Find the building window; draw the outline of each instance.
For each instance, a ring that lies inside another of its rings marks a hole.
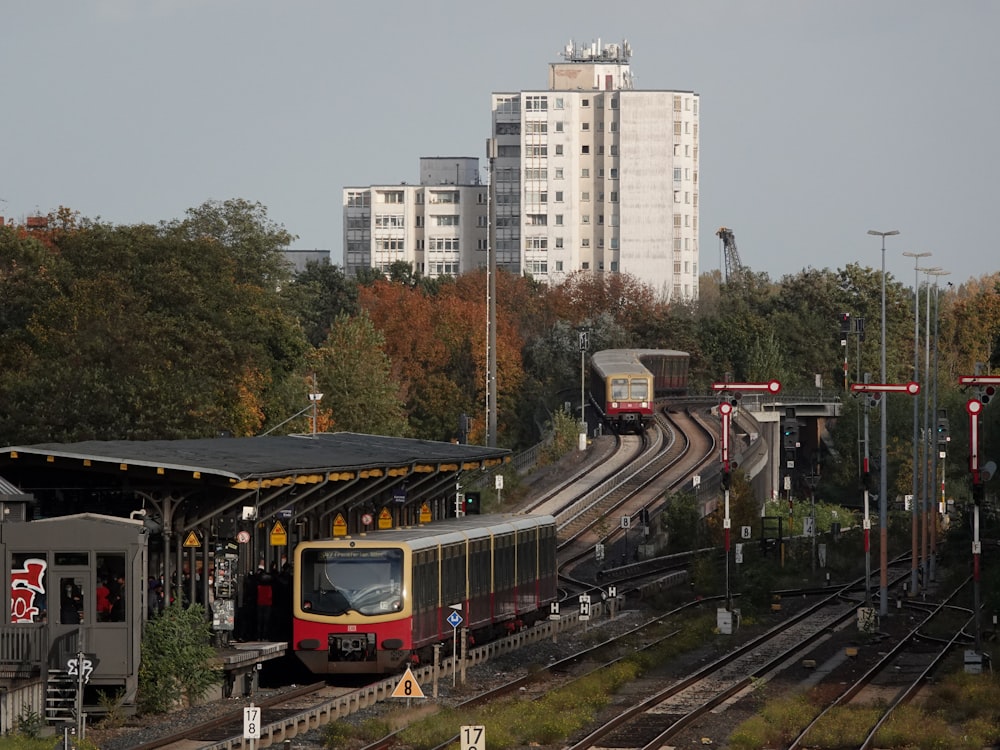
[[[430,204],[458,204],[460,201],[460,195],[459,191],[430,191]]]
[[[590,128],[590,123],[586,122],[582,122],[581,125],[581,129],[584,131],[588,131]]]
[[[611,179],[618,179],[619,172],[618,168],[611,168],[609,172],[609,175]]]
[[[676,113],[682,111],[682,105],[681,101],[682,97],[677,95],[673,96],[673,108]]]
[[[675,237],[673,241],[673,250],[679,252],[681,249],[681,237]]]
[[[674,190],[673,193],[674,203],[678,205],[681,201],[680,200],[680,191],[678,190]]]
[[[528,237],[525,241],[525,247],[529,250],[547,250],[547,238],[543,236],[540,237]]]
[[[618,107],[618,98],[613,96],[610,100],[610,105],[611,109],[617,109]]]
[[[529,226],[547,226],[547,214],[527,214],[525,218],[526,219],[525,223]]]
[[[526,132],[530,134],[543,134],[547,133],[547,122],[543,121],[529,121],[525,124],[527,128]]]
[[[554,123],[554,128],[555,132],[560,133],[564,132],[564,124],[561,120]]]
[[[520,122],[502,122],[496,124],[496,133],[498,136],[505,135],[520,135]]]
[[[619,244],[617,236],[610,239],[610,248],[613,250],[617,250]],[[612,270],[617,270],[616,264],[613,263]]]
[[[379,202],[387,204],[399,204],[404,202],[404,191],[381,191],[378,193],[380,200]]]
[[[589,168],[582,168],[581,171],[581,177],[584,178],[589,178],[590,176],[590,172]]]
[[[556,237],[555,240],[555,248],[560,249],[564,247],[563,241],[564,243],[563,237]]]
[[[555,194],[555,202],[559,203],[563,202],[563,191],[556,191]]]
[[[520,158],[520,145],[499,145],[497,149],[497,156],[501,158]]]
[[[674,136],[682,136],[682,123],[679,121],[674,121]]]
[[[589,224],[590,222],[590,215],[586,214],[581,215],[581,220],[583,224]]]
[[[555,217],[555,225],[558,226],[563,226],[564,221],[563,216],[562,214],[556,214]]]
[[[598,225],[604,225],[604,215],[598,215],[598,222],[597,220]]]
[[[358,207],[365,208],[370,207],[370,194],[367,190],[360,192],[348,192],[348,198],[347,203],[348,207]]]
[[[455,215],[436,215],[432,217],[435,220],[436,226],[459,226],[459,216]]]
[[[563,261],[559,260],[555,262],[556,270],[560,272],[563,271]]]
[[[589,107],[590,103],[589,99],[582,99],[581,102],[581,106],[585,108]]]
[[[555,146],[555,155],[559,156],[563,155],[563,146],[562,144],[558,144],[556,145]]]
[[[588,202],[590,201],[590,193],[586,191],[585,191],[581,193],[581,201]]]
[[[681,223],[682,220],[680,215],[676,214],[673,218],[673,224],[675,228],[681,228],[682,224]]]
[[[610,132],[618,132],[618,122],[613,121],[610,125]]]
[[[581,149],[581,153],[584,154],[590,154],[590,146],[588,145],[582,145]]]
[[[556,97],[554,101],[554,108],[560,110],[564,108],[564,99],[561,97]]]
[[[532,144],[526,146],[525,151],[526,157],[543,157],[547,155],[547,146],[543,144]]]
[[[618,202],[618,192],[613,190],[610,194],[610,202],[614,203]]]
[[[526,111],[547,111],[547,96],[525,96],[525,107]]]
[[[581,265],[581,270],[589,270],[590,265],[589,262],[584,261]]]
[[[589,248],[590,246],[590,239],[588,238],[582,238],[581,241],[581,246],[585,248]]]
[[[556,168],[555,171],[555,179],[560,179],[560,180],[564,178],[564,172],[563,168]]]
[[[680,182],[682,178],[682,171],[680,167],[675,167],[673,170],[673,178],[675,182]]]

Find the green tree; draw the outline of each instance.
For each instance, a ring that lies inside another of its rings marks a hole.
[[[298,319],[310,344],[316,348],[326,340],[335,319],[342,314],[355,315],[358,311],[358,295],[356,283],[347,277],[341,268],[332,264],[309,261],[306,266],[281,292],[291,314]]]
[[[391,375],[391,363],[384,350],[384,339],[366,315],[352,316],[342,313],[334,320],[325,343],[313,352],[309,359],[316,376],[318,388],[323,393],[322,410],[331,414],[333,427],[339,431],[398,436],[408,435],[408,427],[403,403],[399,395],[399,385]]]
[[[173,603],[147,623],[143,633],[139,671],[138,706],[143,713],[163,713],[175,708],[178,703],[193,705],[223,678],[221,670],[213,665],[215,652],[210,643],[211,630],[202,607],[198,604],[186,608]]]

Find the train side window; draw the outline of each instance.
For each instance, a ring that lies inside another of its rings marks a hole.
[[[46,622],[48,614],[48,594],[47,557],[45,552],[27,553],[20,552],[11,554],[10,590],[11,604],[10,623]]]

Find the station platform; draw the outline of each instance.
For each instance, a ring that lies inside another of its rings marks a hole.
[[[232,697],[237,690],[243,697],[250,697],[258,690],[259,672],[265,662],[284,657],[289,647],[287,642],[250,641],[246,642],[233,642],[217,649],[217,660],[224,672],[224,679],[220,688],[221,692],[215,697],[226,698]]]

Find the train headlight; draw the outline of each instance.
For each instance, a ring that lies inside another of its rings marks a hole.
[[[641,403],[642,407],[643,408],[648,408],[649,404],[645,401]]]
[[[619,406],[618,402],[611,402],[611,407],[616,409],[620,407]]]

